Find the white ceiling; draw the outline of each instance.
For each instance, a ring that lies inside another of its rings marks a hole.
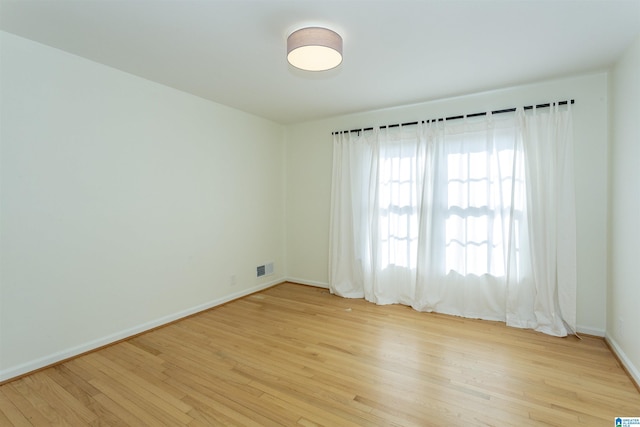
[[[285,124],[348,113],[401,105],[504,87],[568,75],[605,69],[612,64],[640,31],[640,0],[378,0],[309,1],[305,0],[126,0],[0,0],[0,29],[217,102]],[[294,30],[307,25],[326,26],[340,33],[344,40],[344,61],[338,68],[324,73],[301,72],[286,63],[286,36]]]

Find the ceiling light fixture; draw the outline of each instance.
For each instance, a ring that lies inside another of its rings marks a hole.
[[[343,42],[341,36],[335,32],[326,28],[318,27],[308,27],[297,30],[288,36],[287,43],[287,59],[290,64],[297,68],[308,71],[324,71],[337,67],[342,61],[342,54]]]

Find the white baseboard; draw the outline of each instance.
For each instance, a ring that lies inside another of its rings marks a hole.
[[[239,291],[194,307],[139,325],[105,337],[34,360],[0,371],[0,383],[42,369],[60,362],[128,338],[144,332],[170,323],[180,319],[268,288],[286,281],[322,288],[329,289],[329,283],[314,281],[292,277],[287,277],[264,283],[245,290]],[[604,337],[636,381],[640,385],[640,374],[614,340],[610,337],[605,335],[605,331],[578,325],[578,332],[591,335]]]
[[[579,333],[600,337],[605,337],[605,330],[603,329],[594,328],[580,325],[577,325],[577,332]]]
[[[324,282],[312,281],[304,279],[292,277],[287,277],[286,280],[293,283],[301,284],[306,285],[323,288],[327,289],[329,288],[329,284]]]
[[[640,386],[640,372],[639,367],[634,366],[634,365],[615,340],[614,338],[607,334],[606,333],[605,339],[618,358],[624,366],[627,371],[638,386]]]
[[[239,291],[194,307],[171,314],[143,324],[124,330],[120,332],[85,343],[47,356],[5,369],[0,371],[0,383],[4,382],[61,362],[74,357],[131,337],[144,332],[170,323],[208,309],[271,287],[285,281],[286,280],[281,278],[270,282],[263,283],[245,290]]]

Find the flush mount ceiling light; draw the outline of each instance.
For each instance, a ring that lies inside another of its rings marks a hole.
[[[297,30],[288,36],[287,43],[287,59],[290,64],[297,68],[308,71],[324,71],[337,67],[342,61],[342,52],[343,42],[341,36],[335,32],[326,28],[318,27],[308,27]]]

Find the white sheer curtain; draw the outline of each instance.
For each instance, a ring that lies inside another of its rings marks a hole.
[[[548,109],[534,109],[532,113],[518,116],[523,141],[527,187],[528,226],[530,237],[530,254],[532,266],[532,278],[535,289],[534,309],[535,323],[527,326],[549,334],[562,336],[567,334],[567,328],[574,333],[576,328],[576,298],[577,278],[574,171],[573,166],[573,128],[570,104],[563,112],[557,104]],[[524,304],[520,301],[512,306]]]
[[[506,321],[508,325],[536,329],[549,334],[563,336],[575,329],[575,224],[570,107],[562,110],[554,108],[525,113],[521,108],[515,113],[452,121],[441,121],[409,126],[334,134],[334,151],[330,243],[330,290],[344,297],[364,298],[378,304],[401,303],[422,311],[434,311],[468,317]]]

